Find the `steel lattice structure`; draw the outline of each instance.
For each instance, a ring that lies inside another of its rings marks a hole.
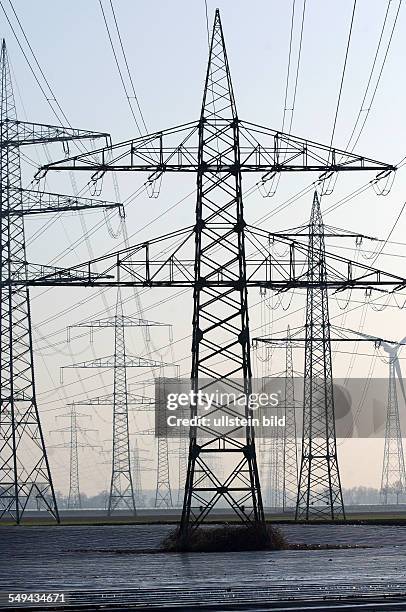
[[[299,485],[296,510],[296,519],[309,519],[312,515],[322,518],[334,519],[345,516],[337,455],[334,404],[328,293],[325,285],[327,278],[327,271],[325,251],[324,226],[317,192],[314,193],[309,229],[308,281],[312,284],[316,283],[318,287],[309,287],[307,291],[305,333],[305,347],[302,451],[299,478]]]
[[[187,470],[188,456],[188,442],[186,437],[181,437],[179,441],[178,456],[178,485],[177,506],[181,506],[183,501],[183,488],[186,481]]]
[[[154,468],[150,467],[142,467],[142,464],[146,464],[151,463],[151,459],[143,455],[148,452],[141,449],[138,446],[137,440],[135,439],[132,449],[132,460],[133,482],[134,494],[136,502],[137,507],[143,504],[144,498],[142,480],[142,471],[154,471]]]
[[[301,336],[302,328],[297,328],[293,337],[289,330],[286,337],[260,337],[252,339],[255,346],[258,343],[264,343],[273,345],[290,346],[290,349],[287,355],[287,364],[290,364],[292,358],[291,349],[296,348],[302,348],[310,341],[327,345],[327,351],[332,342],[373,342],[376,346],[383,347],[390,355],[394,356],[401,345],[405,344],[406,338],[399,343],[387,339],[340,327],[329,324],[329,333],[327,338],[322,328],[312,330],[314,335]],[[326,416],[328,414],[325,408],[329,406],[329,395],[326,399],[322,394],[332,387],[328,384],[320,392],[319,381],[318,377],[311,388],[319,392],[314,401],[311,405],[312,410],[308,411],[307,418],[304,413],[304,426],[313,416],[313,403],[317,412],[315,412],[316,418],[324,408]],[[396,452],[393,453],[392,459],[397,459],[400,461],[392,461],[392,467],[396,466],[393,471],[392,476],[392,482],[399,482],[402,462],[398,451],[399,447],[396,441],[397,434],[391,437],[392,447],[392,451],[396,446]],[[307,518],[323,518],[322,514],[323,506],[318,506],[314,507],[314,501],[309,494],[309,508],[305,507]],[[396,411],[390,408],[394,404],[388,401],[387,428],[388,431],[388,423],[392,423],[389,428],[392,432],[398,431],[395,424],[396,419],[395,417]],[[285,388],[285,397],[292,397],[291,407],[297,408],[298,403],[294,398],[294,390],[293,367],[291,368],[292,374],[289,379],[292,383],[292,387],[289,391]],[[292,468],[293,483],[297,484],[297,460],[292,452]],[[399,367],[397,374],[401,387],[403,396],[406,403],[406,392],[404,388]],[[318,489],[320,491],[325,490],[329,495],[329,484],[327,479],[323,481],[325,486]],[[292,451],[294,438],[293,431],[293,427],[294,423],[292,418],[291,424],[286,426],[292,428],[292,436],[289,437],[292,443]],[[319,364],[321,360],[320,353],[316,356],[315,364]],[[289,455],[289,450],[285,449],[284,457],[287,459]],[[330,335],[332,329],[336,334],[334,338]],[[302,455],[302,460],[306,461],[307,457]],[[392,492],[396,491],[396,485],[393,489],[389,488]],[[355,237],[357,235],[347,234],[347,236]],[[393,398],[392,391],[390,388],[389,393]],[[307,404],[303,402],[303,411]],[[288,425],[288,417],[286,413],[286,422]],[[286,479],[288,476],[287,471],[285,467]],[[328,457],[327,452],[325,456],[327,462]],[[339,519],[341,515],[333,517]],[[323,236],[322,232],[316,235]],[[399,479],[394,478],[395,473]],[[305,382],[310,387],[309,381]],[[320,261],[324,261],[322,256]],[[286,407],[289,402],[285,402]],[[295,516],[297,519],[302,517]],[[319,436],[317,441],[320,442]],[[290,365],[286,370],[290,369]]]
[[[185,436],[183,431],[183,433],[176,442],[176,446],[167,452],[168,454],[174,456],[177,460],[177,469],[178,475],[177,480],[178,484],[178,488],[175,505],[177,508],[182,506],[184,490],[184,484],[186,480],[187,467],[188,455],[188,441],[187,436]],[[184,429],[186,428],[181,428],[181,433]]]
[[[157,442],[158,446],[157,481],[156,483],[155,504],[155,508],[171,508],[173,505],[171,483],[169,465],[169,455],[168,440],[162,437],[163,438],[158,438]]]
[[[96,446],[89,443],[79,442],[78,437],[78,432],[83,433],[96,430],[79,427],[77,422],[78,417],[88,417],[89,415],[77,413],[75,403],[69,403],[70,411],[68,415],[60,415],[56,418],[70,418],[70,426],[52,431],[57,432],[64,432],[69,433],[69,442],[65,444],[61,444],[53,445],[52,448],[69,448],[70,453],[69,470],[69,488],[68,501],[67,505],[68,509],[78,509],[82,508],[80,489],[79,448],[96,448]]]
[[[38,410],[35,385],[31,314],[29,289],[25,283],[29,274],[26,254],[24,220],[25,215],[113,206],[117,204],[50,193],[41,193],[22,189],[20,153],[20,147],[24,146],[85,139],[108,138],[108,135],[58,126],[44,125],[18,121],[5,41],[1,45],[0,67],[1,82],[0,101],[0,190],[1,240],[0,337],[1,402],[0,411],[0,516],[9,513],[18,524],[31,498],[36,497],[40,504],[59,520],[53,485]],[[22,278],[23,286],[11,287],[11,279]]]
[[[172,489],[171,484],[170,474],[169,455],[173,453],[169,450],[168,435],[159,435],[157,440],[158,450],[157,477],[155,499],[155,507],[160,508],[169,508],[173,507]],[[171,383],[175,383],[179,382],[179,378],[174,378],[162,377],[155,379],[155,397],[157,406],[164,406],[166,401],[166,394],[169,388],[167,385]],[[167,415],[165,410],[159,410],[156,416],[158,428],[161,433],[169,431],[166,419]]]
[[[167,324],[149,321],[124,315],[121,293],[118,289],[115,316],[77,324],[71,327],[83,327],[92,329],[109,328],[114,329],[114,354],[108,357],[98,358],[80,363],[72,364],[67,368],[113,368],[113,394],[79,401],[75,403],[83,405],[113,405],[113,428],[112,469],[108,508],[108,515],[112,514],[115,510],[124,508],[136,513],[136,508],[133,485],[131,463],[129,435],[128,409],[130,404],[143,409],[151,407],[153,401],[148,397],[129,395],[127,381],[127,368],[134,367],[141,368],[161,368],[168,364],[156,360],[129,356],[126,349],[125,332],[125,327],[168,327]]]
[[[397,381],[399,381],[403,396],[403,401],[406,402],[406,396],[403,384],[398,355],[399,345],[391,347],[383,345],[389,356],[388,396],[385,435],[384,452],[381,483],[381,494],[384,505],[388,503],[388,497],[392,496],[396,496],[396,503],[399,503],[399,496],[406,494],[406,476],[402,435],[400,423],[397,387]],[[406,337],[402,342],[406,341]]]
[[[298,486],[298,451],[297,444],[296,411],[294,377],[293,356],[291,335],[289,325],[287,331],[287,335],[285,363],[285,382],[284,407],[285,423],[283,441],[283,471],[282,504],[283,510],[290,507],[294,507],[296,502],[296,494]]]
[[[64,270],[32,265],[28,267],[28,278],[14,277],[12,285],[54,286],[59,285],[98,286],[189,287],[193,289],[194,310],[191,376],[195,390],[204,388],[203,377],[228,385],[244,397],[250,392],[251,370],[247,291],[252,286],[284,291],[294,288],[320,288],[320,280],[316,273],[311,277],[303,273],[302,267],[312,249],[299,238],[269,232],[246,224],[243,208],[241,178],[244,172],[262,173],[263,182],[279,172],[320,172],[323,179],[338,171],[376,171],[381,176],[395,170],[394,166],[286,134],[241,120],[237,114],[219,11],[217,9],[214,22],[200,119],[195,122],[100,149],[90,155],[80,155],[44,166],[40,172],[70,170],[91,171],[95,180],[110,171],[148,172],[151,184],[165,172],[195,172],[197,176],[197,199],[195,225]],[[199,427],[191,431],[188,467],[181,528],[183,534],[200,525],[220,500],[225,501],[244,524],[262,523],[264,519],[253,430],[242,428],[243,439],[233,430],[223,433]],[[330,272],[323,289],[342,289],[381,286],[404,287],[405,279],[329,253]],[[273,260],[270,247],[272,240],[290,246],[287,260]],[[224,476],[209,467],[212,457],[229,457]],[[231,406],[215,406],[216,411],[233,413]],[[253,253],[246,254],[246,244],[253,248]],[[189,255],[192,243],[194,255]]]
[[[400,342],[396,342],[360,332],[354,332],[362,338],[374,342],[377,347],[382,349],[388,354],[388,391],[383,460],[380,492],[383,503],[387,505],[389,496],[396,496],[396,503],[399,503],[399,496],[406,494],[406,476],[402,434],[399,413],[398,390],[397,382],[400,387],[404,405],[406,405],[406,394],[398,354],[399,350],[406,342],[406,336]]]
[[[284,459],[283,455],[284,443],[284,434],[281,427],[277,424],[273,429],[273,434],[269,442],[263,444],[262,452],[265,457],[262,463],[262,467],[267,469],[268,473],[269,495],[269,505],[273,508],[281,508],[283,504],[283,473]],[[279,420],[282,415],[282,410],[280,405],[278,405],[275,412],[275,416]]]
[[[79,479],[79,468],[78,449],[77,426],[77,416],[75,406],[72,404],[70,415],[70,440],[69,444],[70,452],[70,472],[69,485],[68,508],[81,508],[81,501]]]

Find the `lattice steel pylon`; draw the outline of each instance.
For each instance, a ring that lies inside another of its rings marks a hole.
[[[156,471],[151,467],[143,467],[143,465],[151,463],[151,459],[145,456],[148,451],[139,448],[138,446],[137,439],[135,439],[132,449],[132,460],[133,482],[134,494],[137,506],[139,507],[144,501],[143,485],[142,480],[142,473],[148,471]]]
[[[273,429],[269,447],[269,462],[263,464],[268,466],[269,472],[270,500],[271,507],[276,508],[282,507],[283,503],[283,472],[284,460],[283,456],[284,444],[284,434],[280,426],[276,425]],[[276,408],[275,416],[279,420],[282,415],[282,408],[279,404]]]
[[[406,395],[398,353],[400,349],[406,342],[406,337],[399,342],[388,341],[365,333],[357,332],[361,337],[374,341],[377,347],[382,349],[388,354],[388,390],[383,459],[381,479],[381,486],[380,493],[383,504],[387,505],[389,496],[396,496],[396,503],[399,503],[399,495],[406,495],[406,477],[402,435],[399,412],[398,391],[397,382],[400,386],[404,406],[406,406]]]
[[[284,409],[285,423],[283,441],[283,465],[282,506],[283,510],[289,507],[295,507],[298,484],[298,460],[295,393],[292,342],[289,325],[287,331],[286,353],[285,360],[285,376]]]
[[[199,379],[206,378],[227,383],[231,392],[237,390],[241,396],[251,394],[251,364],[246,275],[244,220],[241,181],[238,119],[219,11],[217,9],[214,23],[199,126],[199,156],[200,164],[197,174],[197,193],[195,239],[195,276],[191,378],[195,392],[205,387]],[[264,516],[253,429],[248,425],[244,438],[237,438],[233,427],[222,435],[213,432],[209,438],[199,438],[196,429],[191,431],[184,501],[180,529],[185,536],[190,529],[198,527],[222,497],[245,524],[264,522]],[[226,475],[220,479],[204,458],[220,456],[232,458],[232,465],[226,467]],[[223,275],[234,280],[234,288],[207,287],[198,280]],[[215,166],[221,160],[228,160],[231,170],[219,176],[217,172],[205,168]],[[227,357],[226,368],[219,366],[219,356]],[[218,406],[220,413],[225,406]],[[230,380],[239,377],[240,381]]]
[[[303,429],[302,448],[296,514],[296,519],[325,518],[345,518],[337,454],[330,331],[329,310],[328,304],[326,255],[325,250],[324,227],[318,195],[315,191],[309,227],[309,246],[307,280],[309,284],[306,302],[304,385],[303,398]]]
[[[186,474],[188,455],[188,439],[181,430],[186,428],[180,428],[181,434],[174,447],[169,450],[168,454],[174,457],[177,461],[177,468],[178,476],[177,480],[178,486],[177,494],[175,504],[176,508],[182,506],[184,491],[184,486],[186,478]]]
[[[182,436],[179,441],[178,458],[178,486],[177,505],[181,507],[183,500],[183,488],[186,481],[187,470],[188,456],[188,447],[187,440],[186,436]]]
[[[168,434],[167,415],[165,408],[157,412],[155,424],[161,434],[166,435],[159,435],[157,441],[158,448],[157,467],[157,475],[155,497],[155,508],[169,508],[173,507],[172,489],[171,484],[170,474]],[[158,406],[165,406],[167,389],[167,383],[179,383],[179,379],[173,378],[161,377],[155,380],[155,398]]]
[[[61,280],[55,275],[32,274],[29,283],[36,286],[71,284],[86,286],[188,287],[193,289],[194,303],[192,357],[192,378],[195,390],[209,390],[204,379],[212,379],[227,386],[229,390],[245,399],[251,388],[251,366],[247,302],[247,288],[258,287],[285,291],[309,286],[302,273],[303,257],[307,257],[308,247],[299,241],[245,224],[241,187],[241,173],[262,173],[262,185],[279,172],[319,172],[321,182],[333,173],[351,171],[376,171],[382,177],[395,170],[394,166],[242,120],[237,114],[219,13],[216,9],[201,114],[199,120],[102,148],[89,154],[81,154],[42,166],[39,175],[62,170],[90,172],[95,181],[108,172],[146,172],[152,185],[167,172],[197,173],[197,199],[194,225],[72,267],[70,273],[88,274],[88,279]],[[199,426],[191,431],[188,467],[181,526],[183,536],[199,526],[218,503],[225,502],[244,525],[263,524],[264,517],[257,465],[253,427],[221,430]],[[380,285],[403,286],[404,279],[335,255],[336,272],[327,283],[327,288],[339,289]],[[275,240],[288,246],[288,259],[279,260],[272,257],[270,245]],[[234,411],[233,406],[215,405],[211,416],[225,414],[241,417],[241,411]],[[212,458],[227,459],[223,474],[210,467]],[[255,246],[254,254],[245,252],[245,241]]]
[[[68,505],[68,509],[77,509],[82,508],[80,490],[79,469],[77,424],[77,417],[75,405],[73,403],[70,407],[70,428],[69,426],[70,436],[69,444],[70,452],[70,473],[69,484]]]
[[[149,321],[124,315],[120,288],[117,292],[116,310],[115,316],[77,324],[71,327],[106,328],[114,328],[114,356],[100,358],[64,367],[75,368],[113,368],[113,395],[76,402],[82,405],[113,405],[113,432],[112,469],[108,509],[108,515],[119,509],[128,509],[135,514],[136,510],[130,452],[128,410],[129,404],[144,406],[146,398],[135,396],[129,397],[127,382],[127,368],[133,367],[154,368],[161,368],[168,364],[156,360],[129,356],[126,349],[125,332],[125,327],[149,327],[153,326],[164,327],[169,327],[167,324]],[[148,405],[153,400],[149,400]]]
[[[396,496],[396,503],[399,503],[399,496],[406,494],[406,477],[402,435],[399,414],[399,408],[397,388],[397,381],[399,382],[403,397],[404,404],[406,404],[406,395],[399,360],[398,353],[400,346],[406,341],[406,337],[398,345],[392,346],[384,342],[380,342],[380,346],[388,353],[389,361],[388,394],[384,449],[381,483],[381,495],[383,503],[387,505],[389,496]]]
[[[155,508],[169,508],[173,506],[169,464],[169,455],[168,440],[161,436],[158,440],[158,452],[157,475],[157,480],[155,498]]]
[[[52,448],[69,448],[70,455],[69,468],[69,489],[67,507],[69,509],[78,509],[82,508],[82,504],[80,491],[79,448],[96,448],[96,445],[92,445],[87,441],[82,443],[78,439],[78,432],[83,433],[96,430],[78,427],[78,417],[87,417],[91,415],[77,413],[75,403],[73,402],[68,405],[70,410],[69,414],[65,415],[59,415],[55,418],[69,418],[70,422],[68,427],[55,430],[52,432],[64,432],[69,433],[69,441],[66,443],[52,445]]]
[[[29,290],[27,286],[11,287],[10,280],[14,278],[27,279],[28,269],[26,254],[24,215],[75,210],[103,206],[103,202],[22,189],[20,154],[20,147],[31,145],[108,136],[70,128],[17,121],[13,90],[5,40],[1,45],[0,68],[1,87],[0,96],[0,195],[1,217],[0,254],[1,278],[0,311],[0,403],[0,515],[9,514],[19,524],[31,498],[36,498],[40,506],[45,507],[59,522],[59,517],[37,404],[35,384],[32,330]]]

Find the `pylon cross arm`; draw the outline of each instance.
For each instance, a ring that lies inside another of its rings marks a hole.
[[[139,171],[153,174],[169,171],[195,172],[203,169],[207,172],[227,172],[236,169],[236,161],[233,155],[233,148],[229,135],[230,127],[237,128],[239,135],[239,170],[243,172],[273,173],[299,171],[328,173],[342,171],[357,171],[362,170],[383,173],[396,170],[396,166],[299,137],[235,118],[213,120],[203,117],[198,121],[181,125],[165,130],[115,144],[46,164],[39,171],[41,176],[50,170],[74,170],[91,171],[96,178],[108,171]],[[199,159],[199,133],[202,128],[205,132],[206,144],[211,137],[222,144],[209,159]]]
[[[155,405],[155,400],[152,398],[128,392],[126,396],[126,404],[129,406],[134,406],[139,411],[148,411],[153,409]],[[75,401],[75,405],[88,406],[112,406],[115,402],[115,398],[113,394],[109,394],[109,395],[87,398]]]
[[[96,132],[68,127],[20,121],[16,119],[6,118],[1,122],[1,126],[6,137],[2,139],[0,146],[2,148],[13,146],[22,146],[40,144],[45,144],[53,142],[66,142],[78,140],[93,140],[101,138],[105,139],[107,145],[110,141],[110,135],[106,133]]]
[[[9,208],[3,207],[1,213],[1,218],[14,217],[22,217],[28,215],[35,215],[47,213],[83,210],[101,208],[122,208],[121,202],[109,202],[92,198],[82,198],[75,196],[53,193],[31,189],[27,189],[15,188],[7,186],[9,192],[11,204]]]
[[[18,217],[55,212],[73,211],[102,208],[121,208],[123,204],[116,202],[112,202],[91,198],[87,198],[40,191],[41,190],[31,190],[19,188],[14,188],[7,186],[10,196],[16,196],[11,198],[12,206],[8,208],[3,207],[1,213],[1,218],[12,217]],[[13,204],[16,199],[16,205]]]
[[[195,279],[194,272],[193,248],[195,232],[193,228],[186,228],[78,265],[71,268],[62,269],[29,264],[26,275],[23,270],[4,282],[19,285],[47,286],[60,285],[134,287],[236,287],[239,281],[236,267],[234,275],[232,265],[212,267],[206,275]],[[285,291],[295,288],[307,288],[320,285],[320,280],[310,278],[305,269],[311,247],[306,241],[291,240],[287,235],[273,234],[250,226],[246,230],[246,239],[253,248],[246,256],[246,286],[267,288],[277,291]],[[340,291],[351,288],[379,288],[390,287],[398,291],[406,285],[406,278],[330,253],[325,253],[327,273],[322,285],[329,289]],[[289,248],[285,258],[274,257],[272,246],[276,243]],[[213,232],[216,226],[210,226],[206,232]],[[162,250],[167,254],[162,257]]]
[[[115,328],[118,324],[127,327],[170,327],[170,324],[147,320],[125,315],[122,315],[118,317],[114,316],[96,320],[82,322],[70,326],[70,328]]]
[[[116,355],[98,358],[64,366],[60,369],[73,368],[122,368],[135,367],[158,368],[166,366],[171,366],[174,364],[166,363],[160,361],[136,356],[134,357],[126,355],[125,361],[121,362],[117,362]]]

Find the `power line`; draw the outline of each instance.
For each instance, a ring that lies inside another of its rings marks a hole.
[[[116,28],[117,33],[119,40],[128,75],[132,90],[143,125],[145,132],[147,132],[147,126],[140,106],[138,97],[136,93],[132,76],[129,67],[125,50],[123,44],[122,39],[119,28],[112,0],[110,0],[110,4]]]
[[[333,143],[336,127],[338,116],[341,99],[344,81],[346,70],[349,51],[351,41],[353,26],[357,0],[354,0],[353,8],[352,13],[349,32],[347,42],[345,57],[342,73],[340,84],[339,92],[335,114],[333,125],[332,133],[330,143],[330,149]]]
[[[402,0],[399,0],[398,8],[395,17],[390,35],[383,60],[376,84],[368,107],[363,121],[357,137],[351,149],[352,152],[357,144],[364,128],[373,104],[388,56],[393,36],[397,22],[402,2]],[[384,32],[390,7],[393,0],[389,0],[385,16],[374,59],[364,95],[356,121],[347,146],[349,146],[354,134],[363,109],[377,60]]]
[[[63,117],[71,128],[71,126],[65,114],[61,108],[41,68],[29,42],[21,23],[17,15],[11,0],[8,1],[10,5],[25,39],[36,64],[40,71],[48,88],[51,98],[47,94],[36,74],[28,57],[22,46],[15,30],[4,7],[2,0],[0,0],[0,5],[13,34],[34,78],[50,107],[58,122],[62,124],[62,122],[51,102],[53,100],[56,104]]]
[[[143,135],[137,119],[133,108],[131,103],[130,98],[124,78],[121,69],[117,54],[114,45],[107,20],[103,5],[101,0],[99,0],[99,3],[103,18],[110,44],[123,88],[130,108],[131,113],[137,128],[140,135]],[[127,67],[128,68],[127,60],[125,59]],[[130,76],[131,84],[133,85],[131,77]],[[138,105],[138,98],[135,96]],[[120,41],[121,43],[121,36]]]

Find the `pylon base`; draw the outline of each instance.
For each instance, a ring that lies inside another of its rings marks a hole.
[[[288,544],[280,531],[274,527],[269,525],[248,526],[240,525],[231,525],[227,524],[223,525],[210,526],[206,525],[190,531],[186,534],[181,534],[179,528],[170,533],[164,541],[162,545],[165,550],[169,552],[218,552],[254,550],[279,550],[288,548]]]

